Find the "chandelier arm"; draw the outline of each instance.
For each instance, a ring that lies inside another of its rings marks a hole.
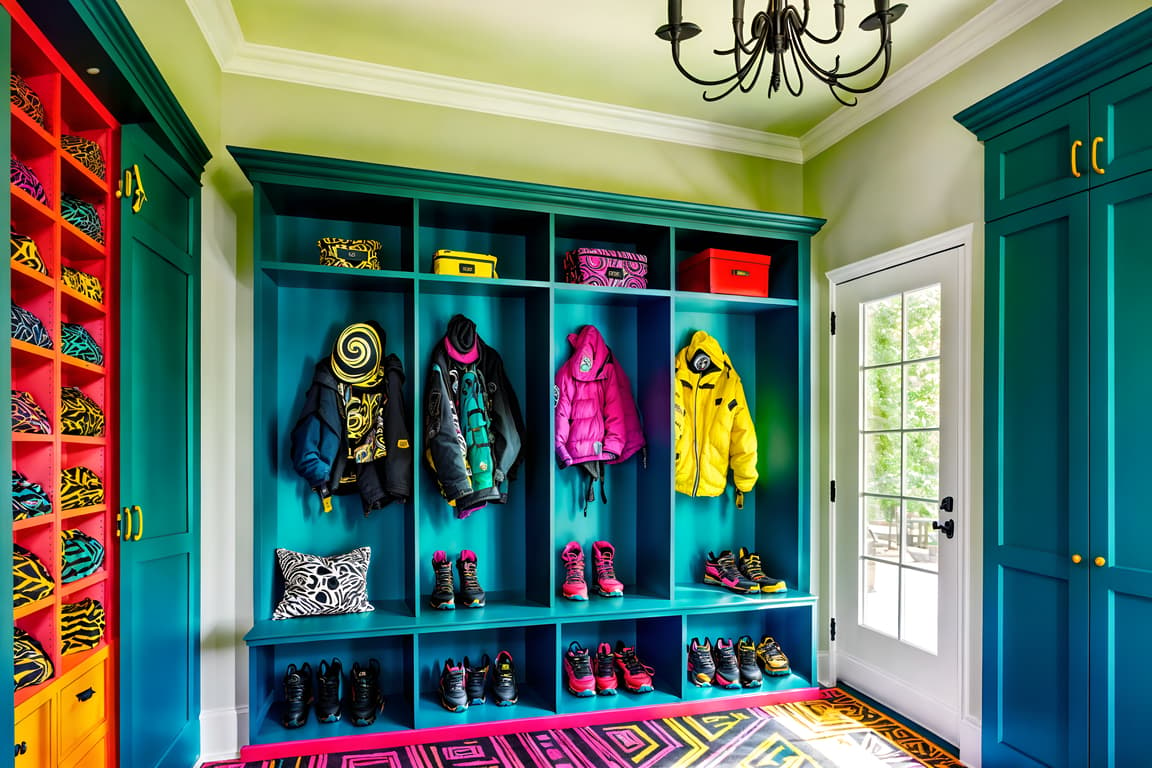
[[[675,66],[680,73],[687,79],[695,84],[707,87],[714,86],[721,86],[738,79],[741,75],[738,71],[721,79],[713,80],[703,79],[694,75],[685,68],[681,63],[679,58],[678,43],[672,44],[672,58]]]
[[[794,89],[786,66],[782,66],[784,83],[790,94],[795,97],[799,97],[803,90],[803,73],[800,67],[800,60],[796,49],[801,47],[796,40],[797,35],[795,29],[789,29],[789,35],[791,42],[791,54],[793,66],[796,74],[796,86]]]
[[[870,60],[856,69],[842,72],[839,70],[840,64],[840,57],[836,56],[836,64],[830,69],[825,69],[816,62],[808,52],[802,40],[796,39],[795,43],[799,50],[800,55],[806,66],[812,73],[824,82],[828,83],[858,76],[866,72],[888,51],[887,55],[890,59],[890,46],[891,40],[889,34],[883,34],[880,46]],[[885,77],[888,71],[885,67]]]
[[[805,1],[805,11],[802,18],[794,6],[788,6],[785,13],[791,24],[798,32],[798,37],[802,36],[820,44],[831,44],[836,42],[841,38],[843,31],[843,13],[838,14],[836,31],[834,35],[828,38],[821,38],[808,29],[809,16],[808,3]]]
[[[871,85],[859,87],[852,86],[836,81],[835,87],[852,94],[861,94],[871,92],[880,86],[887,77],[890,71],[891,60],[890,45],[885,47],[887,52],[884,58],[884,64],[883,69],[879,76]]]
[[[705,92],[702,97],[707,101],[711,102],[720,100],[734,91],[738,88],[745,93],[749,92],[756,86],[763,64],[764,58],[763,53],[764,41],[762,37],[757,41],[757,45],[749,59],[732,75],[717,84],[731,83],[722,93],[712,96]]]

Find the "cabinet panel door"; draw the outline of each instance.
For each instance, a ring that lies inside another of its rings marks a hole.
[[[136,214],[122,201],[122,243],[121,506],[133,507],[131,537],[121,542],[121,593],[123,660],[121,664],[121,765],[127,768],[193,765],[199,752],[199,406],[199,268],[198,257],[199,187],[176,163],[137,126],[123,126],[123,160],[128,167],[138,165],[148,200]]]
[[[1152,170],[1152,131],[1148,130],[1152,122],[1152,66],[1148,66],[1100,88],[1091,95],[1091,121],[1092,141],[1101,138],[1096,153],[1096,160],[1103,174],[1092,171],[1092,185],[1105,184],[1141,172]]]
[[[1001,766],[1085,766],[1088,736],[1081,724],[1086,720],[1087,568],[1070,562],[1074,552],[1087,556],[1087,414],[1083,406],[1087,396],[1088,208],[1086,195],[1077,195],[989,224],[986,243],[985,418],[985,568],[983,764]]]
[[[1148,514],[1148,443],[1152,428],[1152,355],[1148,355],[1147,328],[1148,293],[1152,280],[1152,261],[1149,257],[1148,225],[1152,220],[1152,171],[1110,184],[1091,192],[1092,280],[1092,338],[1107,342],[1092,345],[1091,446],[1092,530],[1091,599],[1092,733],[1092,766],[1126,766],[1147,763],[1146,720],[1134,705],[1152,686],[1152,668],[1147,663],[1147,637],[1152,628],[1152,515]],[[1096,557],[1104,558],[1103,565],[1096,565]]]
[[[985,148],[985,195],[986,217],[989,221],[1087,189],[1092,172],[1089,167],[1088,101],[1085,97],[1055,109],[1025,124],[988,141]],[[1075,158],[1075,176],[1073,165],[1073,154]]]

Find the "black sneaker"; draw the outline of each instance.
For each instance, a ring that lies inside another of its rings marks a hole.
[[[319,663],[317,671],[317,687],[315,705],[315,710],[318,721],[322,723],[331,723],[339,721],[341,716],[342,686],[342,666],[340,660],[335,658],[330,663],[323,660]]]
[[[284,705],[281,721],[284,728],[299,728],[307,722],[308,706],[312,701],[312,671],[309,663],[304,663],[298,670],[295,664],[290,664],[283,679]]]
[[[440,610],[453,610],[455,606],[455,598],[452,565],[445,552],[441,550],[433,553],[432,564],[435,576],[435,581],[432,592],[430,602],[431,607]]]
[[[368,726],[374,722],[384,703],[379,684],[380,668],[379,662],[374,658],[369,660],[367,668],[362,668],[358,662],[354,663],[350,676],[351,693],[350,708],[350,716],[354,726]]]
[[[736,560],[739,573],[746,578],[758,584],[761,593],[773,593],[786,591],[786,584],[784,580],[768,576],[763,572],[759,554],[740,547]]]
[[[511,655],[507,651],[501,650],[497,656],[493,670],[493,679],[492,690],[495,703],[499,706],[510,706],[516,704],[518,700],[518,689],[515,670]]]
[[[706,557],[703,581],[704,583],[722,586],[733,592],[740,594],[758,593],[760,589],[759,585],[755,582],[742,576],[737,568],[731,551],[723,550],[718,557],[711,552]]]
[[[712,647],[707,637],[702,644],[697,638],[693,638],[687,649],[688,655],[687,668],[689,681],[699,688],[712,685],[716,671],[712,656]]]
[[[746,688],[753,687],[760,687],[762,683],[762,673],[758,661],[756,644],[750,636],[742,636],[737,641],[736,648],[741,686]]]
[[[470,705],[483,704],[487,700],[485,695],[490,664],[490,660],[487,654],[483,654],[482,663],[474,667],[470,664],[469,658],[465,656],[463,662],[466,678],[465,682],[466,690]]]
[[[718,637],[713,647],[713,658],[715,666],[715,673],[713,685],[724,688],[733,689],[740,687],[740,670],[732,640]]]
[[[463,664],[458,665],[449,657],[445,662],[439,682],[439,693],[442,706],[450,712],[464,712],[469,707],[469,698],[466,688],[466,670]]]
[[[477,561],[476,554],[470,550],[462,550],[456,563],[461,583],[459,601],[463,606],[471,608],[485,607],[485,593],[478,582],[476,574]]]

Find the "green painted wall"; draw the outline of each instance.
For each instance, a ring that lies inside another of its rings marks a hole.
[[[961,110],[1147,8],[1147,0],[1111,0],[1099,3],[1063,3],[962,67],[804,164],[804,213],[829,219],[813,243],[815,317],[829,317],[827,271],[971,223],[976,224],[973,258],[972,394],[971,457],[973,498],[960,508],[970,510],[968,525],[980,531],[982,473],[981,469],[983,353],[983,146],[952,118]],[[979,718],[980,656],[981,543],[978,537],[972,542],[968,609],[972,626],[968,677],[973,695],[963,715]],[[820,390],[816,410],[820,435],[828,434],[828,335],[820,334],[815,359],[821,368],[813,373]],[[820,455],[818,487],[828,488],[829,464],[826,449]],[[820,573],[828,573],[829,557],[825,547],[820,554]],[[818,536],[827,542],[827,517],[822,513]],[[822,616],[825,627],[829,613],[826,601]]]

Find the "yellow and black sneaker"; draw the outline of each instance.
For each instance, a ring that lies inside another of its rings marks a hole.
[[[737,563],[739,573],[747,579],[753,581],[759,586],[759,591],[763,594],[787,591],[786,583],[783,579],[779,579],[765,575],[762,569],[759,555],[742,547],[738,550]]]
[[[770,676],[786,676],[790,674],[790,667],[788,659],[774,639],[765,635],[756,647],[756,656],[765,673]]]

